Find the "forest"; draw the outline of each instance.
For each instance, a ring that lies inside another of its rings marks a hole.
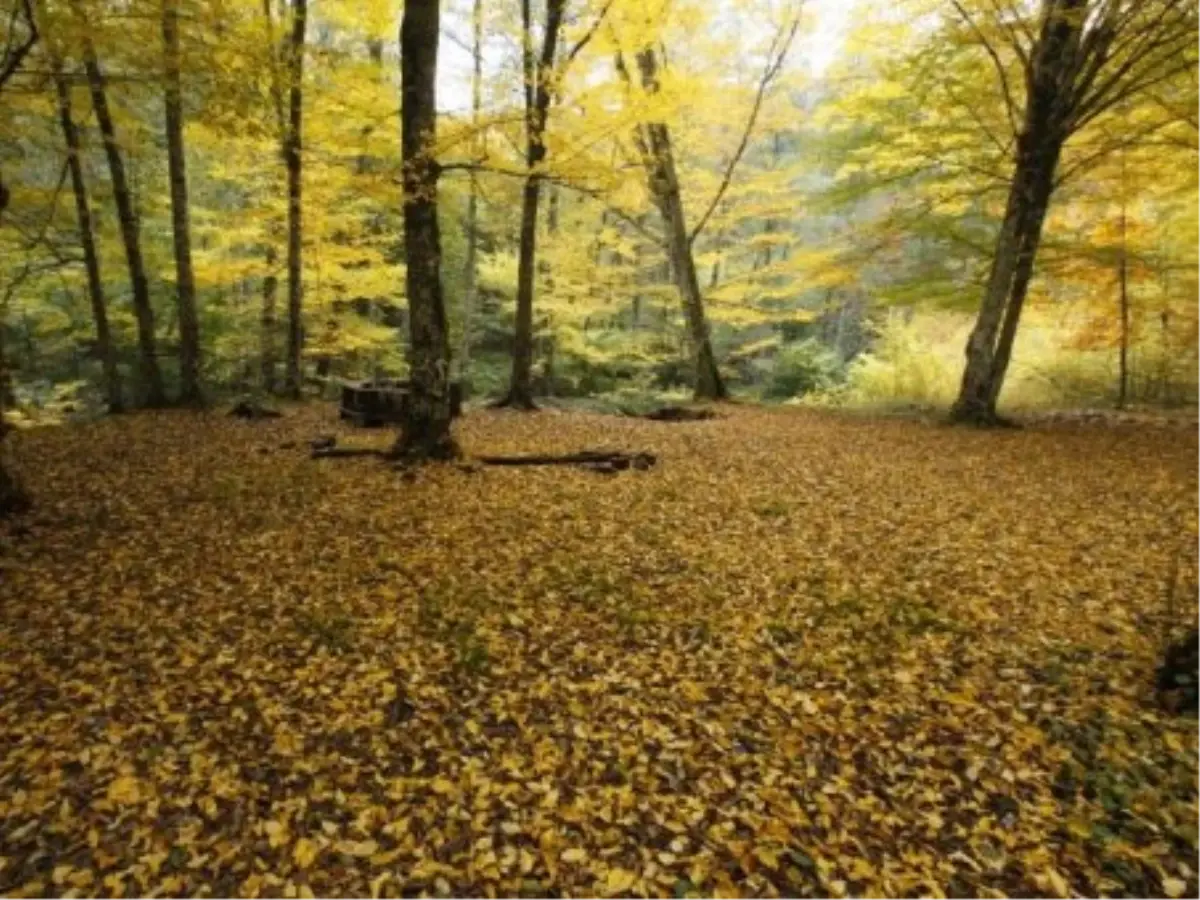
[[[1171,896],[1200,892],[1197,703],[1200,134],[1197,5],[1181,0],[0,0],[0,894],[7,896]]]

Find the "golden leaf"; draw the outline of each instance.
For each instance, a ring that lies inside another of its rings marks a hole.
[[[121,805],[129,805],[138,803],[141,799],[141,792],[138,780],[131,776],[123,775],[111,782],[108,788],[107,797],[110,802]]]
[[[307,838],[301,838],[296,843],[293,849],[292,857],[294,862],[299,868],[304,869],[310,867],[317,857],[320,851],[318,846],[314,842]]]
[[[638,878],[635,873],[621,868],[614,868],[609,870],[606,876],[604,886],[606,892],[611,895],[620,894],[630,890]]]
[[[1179,898],[1185,896],[1188,888],[1187,882],[1181,879],[1172,877],[1164,877],[1162,883],[1164,893],[1167,897],[1174,898]]]

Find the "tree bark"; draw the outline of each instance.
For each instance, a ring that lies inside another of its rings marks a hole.
[[[276,347],[277,317],[276,306],[278,279],[273,270],[276,260],[276,253],[274,247],[268,247],[266,254],[266,261],[268,272],[263,281],[260,326],[260,372],[263,392],[271,394],[277,389],[276,379],[277,352]]]
[[[191,251],[188,194],[183,130],[178,0],[163,0],[162,28],[165,62],[164,96],[174,252],[176,268],[176,289],[180,336],[180,371],[181,383],[180,402],[186,405],[203,406],[203,398],[200,380],[201,351],[194,276]]]
[[[676,284],[681,296],[695,369],[694,396],[698,399],[716,400],[726,398],[728,394],[717,366],[693,255],[692,241],[689,237],[669,129],[664,123],[649,123],[639,128],[638,143],[647,171],[650,192],[663,220],[667,241],[667,250]],[[644,48],[636,57],[643,87],[650,94],[658,93],[657,62],[653,48]]]
[[[302,313],[302,99],[302,84],[307,12],[307,0],[293,0],[292,34],[289,47],[288,66],[289,86],[287,127],[284,149],[287,172],[287,213],[288,331],[286,373],[286,391],[292,398],[299,398],[302,390],[301,361],[303,336]]]
[[[467,242],[465,266],[459,372],[464,384],[469,383],[471,354],[472,322],[476,300],[478,238],[478,174],[472,170],[469,174],[469,188],[467,218]],[[472,129],[478,129],[482,102],[482,36],[483,14],[482,0],[474,0],[472,16],[473,28],[473,44],[472,49],[473,63],[471,88],[472,92]]]
[[[20,483],[4,466],[3,454],[5,441],[9,427],[4,415],[11,401],[11,383],[3,345],[3,328],[0,326],[0,519],[26,511],[32,504],[29,496]],[[0,218],[6,208],[10,196],[0,180]]]
[[[139,372],[144,404],[151,407],[165,405],[166,399],[162,376],[157,357],[154,317],[140,241],[140,229],[126,170],[117,139],[115,127],[107,100],[106,83],[92,40],[85,36],[83,43],[83,59],[93,105],[108,164],[132,291],[139,346]],[[81,22],[86,20],[77,4],[74,11]]]
[[[526,179],[522,196],[522,212],[520,225],[516,317],[509,392],[497,405],[529,410],[537,408],[532,396],[533,324],[537,219],[542,177],[537,168],[546,158],[544,137],[551,97],[550,80],[562,18],[565,0],[548,0],[542,50],[536,64],[533,57],[530,0],[521,0],[524,34],[523,66],[525,78]]]
[[[440,275],[441,252],[437,202],[438,166],[432,154],[436,135],[436,75],[440,17],[439,0],[407,0],[404,6],[400,33],[402,98],[401,117],[404,194],[404,235],[410,338],[410,398],[403,427],[392,452],[400,460],[448,459],[459,454],[451,433],[451,400],[449,386],[449,340]]]
[[[1076,15],[1086,0],[1044,0],[1041,29],[1031,56],[1024,121],[1016,143],[1016,165],[984,295],[966,350],[967,360],[958,397],[950,413],[953,421],[984,425],[1002,423],[995,408],[1009,364],[1016,333],[1033,270],[1044,221],[1055,186],[1055,175],[1074,111],[1066,96],[1074,92],[1075,64],[1084,17]]]
[[[67,152],[67,159],[73,190],[81,248],[83,252],[89,297],[96,331],[96,352],[101,362],[104,379],[107,404],[110,413],[120,413],[124,407],[121,384],[108,320],[106,300],[100,271],[89,199],[81,160],[79,132],[72,115],[70,89],[61,67],[61,60],[56,53],[51,55],[50,60],[57,99],[59,117]]]
[[[1117,407],[1123,409],[1127,404],[1129,383],[1128,356],[1130,337],[1130,309],[1128,291],[1128,270],[1127,217],[1125,183],[1126,170],[1124,152],[1122,152],[1121,167],[1121,188],[1119,230],[1119,253],[1118,270],[1120,327],[1119,340],[1119,377]]]

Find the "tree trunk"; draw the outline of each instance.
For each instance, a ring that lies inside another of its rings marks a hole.
[[[29,496],[18,481],[4,466],[3,453],[5,441],[9,427],[5,417],[5,413],[12,400],[12,388],[3,345],[3,323],[0,321],[0,519],[25,511],[32,505]],[[8,204],[9,193],[0,179],[0,217]]]
[[[512,355],[512,370],[508,392],[500,405],[530,410],[537,408],[532,396],[533,322],[534,261],[536,250],[536,223],[540,189],[540,178],[531,175],[526,181],[523,191],[520,230],[515,332]]]
[[[476,296],[478,237],[478,174],[472,170],[469,174],[469,189],[467,219],[467,241],[464,282],[461,343],[459,365],[460,376],[464,383],[470,382],[471,332]],[[472,18],[473,25],[472,112],[472,129],[478,129],[482,100],[482,33],[483,17],[482,0],[474,0]]]
[[[178,0],[164,0],[162,24],[165,64],[164,93],[174,252],[176,268],[176,287],[180,334],[180,351],[181,403],[193,406],[204,405],[200,381],[200,339],[191,251],[186,163],[183,134],[181,78],[181,59],[178,24]]]
[[[1120,324],[1119,345],[1119,377],[1117,407],[1122,409],[1127,405],[1129,380],[1128,363],[1128,354],[1130,338],[1130,313],[1128,289],[1127,215],[1125,189],[1125,157],[1122,151],[1121,170],[1121,188],[1119,230],[1119,262],[1118,267]]]
[[[96,351],[102,366],[109,413],[120,413],[124,407],[120,379],[108,321],[107,308],[101,276],[89,201],[80,154],[80,143],[78,129],[73,119],[69,86],[61,68],[61,59],[54,53],[50,59],[58,106],[59,118],[67,150],[67,159],[74,196],[81,247],[83,253],[89,296],[96,332]]]
[[[276,260],[276,253],[274,247],[268,247],[266,254],[268,273],[263,280],[261,316],[260,320],[261,346],[260,372],[263,392],[270,394],[276,391],[276,373],[277,357],[276,344],[277,318],[276,305],[278,280],[273,270]]]
[[[663,220],[668,244],[667,248],[673,275],[682,300],[696,373],[694,392],[696,399],[718,400],[728,396],[716,363],[687,227],[669,129],[663,123],[649,123],[639,129],[639,144],[647,170],[650,191]],[[636,54],[643,88],[650,94],[658,93],[657,62],[653,48],[647,48]]]
[[[967,360],[958,397],[951,411],[951,420],[982,425],[999,424],[996,404],[1009,363],[1019,321],[1034,266],[1044,220],[1055,185],[1055,175],[1072,111],[1061,95],[1072,90],[1070,70],[1083,24],[1083,17],[1064,13],[1078,11],[1084,0],[1066,0],[1065,9],[1054,14],[1044,13],[1042,28],[1031,56],[1025,117],[1017,142],[1016,166],[981,308],[966,347]]]
[[[565,0],[548,0],[542,50],[536,65],[533,58],[530,0],[521,0],[524,35],[523,66],[525,78],[525,116],[527,177],[523,191],[519,241],[518,275],[512,373],[508,394],[498,405],[530,410],[537,408],[532,396],[533,324],[537,217],[542,177],[537,168],[547,156],[544,137],[551,97],[550,82]]]
[[[404,235],[410,338],[410,394],[404,425],[392,452],[401,460],[446,459],[459,453],[451,433],[451,402],[449,386],[449,340],[440,275],[441,253],[437,201],[437,164],[432,155],[436,132],[436,77],[439,30],[439,0],[408,0],[404,5],[400,35],[402,96],[401,114],[404,193]]]
[[[139,372],[144,405],[161,407],[166,401],[161,371],[158,364],[153,311],[141,248],[139,224],[124,163],[116,136],[115,127],[107,101],[106,84],[91,38],[85,38],[83,44],[84,64],[98,126],[100,131],[109,168],[131,285],[139,346]],[[85,18],[77,5],[74,10],[81,23]]]
[[[292,36],[289,48],[288,69],[289,84],[288,119],[284,150],[287,172],[287,211],[288,333],[286,371],[286,392],[293,398],[299,398],[302,390],[301,359],[303,337],[302,314],[302,125],[302,84],[307,12],[307,0],[293,0]]]

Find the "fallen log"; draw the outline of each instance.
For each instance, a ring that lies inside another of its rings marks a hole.
[[[638,470],[647,470],[655,464],[656,458],[653,454],[645,452],[628,453],[620,451],[596,451],[590,450],[567,454],[534,454],[515,456],[481,456],[476,458],[480,463],[498,466],[528,466],[561,465],[575,466],[602,473],[613,473],[632,468]]]
[[[717,413],[709,409],[674,406],[665,406],[637,417],[653,421],[668,422],[682,422],[711,420],[719,417]]]
[[[283,413],[253,400],[244,399],[238,402],[230,409],[228,414],[232,417],[253,421],[281,418]]]

